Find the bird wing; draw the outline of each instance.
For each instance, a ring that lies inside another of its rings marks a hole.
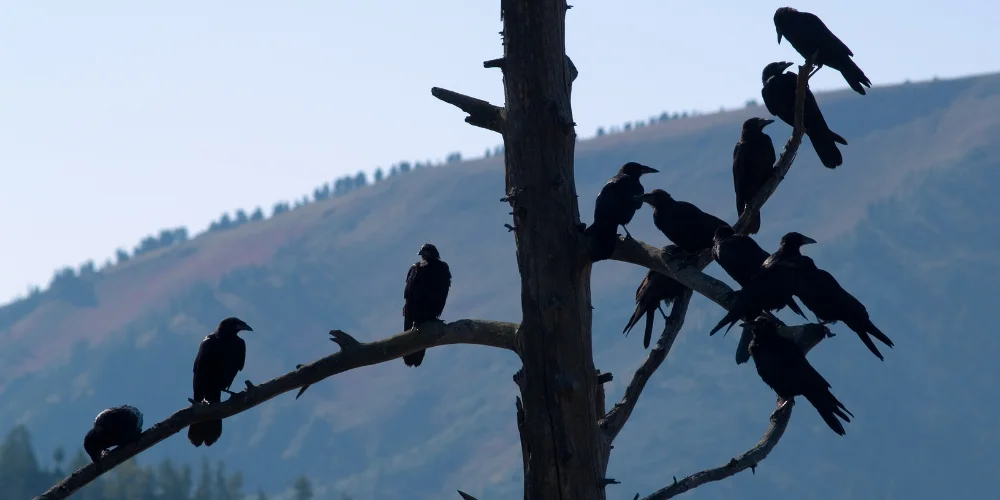
[[[822,41],[825,49],[829,51],[834,51],[847,54],[849,56],[854,56],[853,52],[831,31],[819,17],[812,13],[802,12],[800,14],[804,22],[805,31],[809,32],[814,39]],[[836,53],[828,55],[835,57]]]
[[[763,153],[766,159],[773,169],[777,159],[773,141],[769,135],[763,134],[762,141],[767,141],[766,142],[766,147],[763,147],[765,143],[763,142],[762,143]]]
[[[203,339],[199,347],[193,366],[193,376],[192,385],[195,401],[200,401],[207,390],[206,386],[211,378],[211,374],[214,370],[212,364],[216,362],[219,358],[219,347],[220,338],[214,334],[211,334]]]
[[[406,299],[410,298],[412,288],[417,276],[418,271],[420,266],[419,263],[415,263],[409,268],[406,279],[403,298]]]
[[[733,167],[734,187],[736,198],[737,213],[740,214],[747,200],[743,200],[741,186],[744,181],[746,175],[743,166],[743,160],[740,156],[740,152],[743,141],[741,140],[736,143],[733,152]]]

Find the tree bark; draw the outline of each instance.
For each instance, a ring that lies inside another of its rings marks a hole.
[[[565,0],[503,0],[504,38],[504,76],[506,119],[504,130],[507,198],[513,208],[515,241],[522,286],[522,324],[518,340],[524,366],[521,388],[526,425],[523,445],[528,447],[524,498],[532,500],[604,500],[599,481],[601,439],[597,425],[596,373],[592,355],[590,294],[590,265],[581,228],[574,179],[574,157],[575,135],[570,99],[572,76],[565,52]]]

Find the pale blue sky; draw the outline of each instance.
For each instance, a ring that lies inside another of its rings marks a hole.
[[[0,272],[0,301],[24,292],[29,284],[46,285],[55,267],[108,258],[119,245],[131,249],[140,238],[163,227],[185,225],[194,233],[225,211],[262,205],[268,214],[275,200],[297,198],[337,176],[405,160],[441,159],[452,150],[474,157],[501,141],[497,135],[464,124],[461,112],[430,97],[430,87],[440,86],[503,104],[500,71],[482,69],[481,62],[501,55],[499,0],[239,1],[0,1],[0,232],[6,241]],[[581,137],[592,136],[596,127],[649,117],[658,112],[740,106],[747,98],[759,98],[759,73],[767,62],[799,58],[786,42],[777,45],[771,15],[783,2],[760,1],[576,0],[567,18],[568,50],[581,73],[573,88],[575,117]],[[817,14],[857,53],[856,60],[876,85],[1000,70],[997,3],[989,1],[816,1],[791,4]],[[845,87],[838,73],[825,69],[812,82],[814,90]]]

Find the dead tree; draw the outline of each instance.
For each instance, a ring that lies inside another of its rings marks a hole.
[[[514,233],[521,284],[522,314],[520,324],[478,320],[427,323],[381,341],[362,343],[340,330],[329,332],[340,351],[259,385],[251,386],[225,402],[184,408],[145,431],[138,443],[111,451],[104,459],[81,468],[36,498],[46,500],[65,498],[107,471],[195,422],[232,416],[275,397],[355,368],[391,361],[419,350],[452,344],[477,344],[509,350],[520,356],[524,367],[513,377],[522,394],[514,403],[524,462],[524,498],[532,500],[605,500],[605,487],[618,482],[605,476],[613,442],[628,420],[648,379],[665,359],[682,326],[692,291],[676,302],[661,336],[626,388],[623,399],[607,412],[601,382],[610,379],[595,369],[592,354],[589,259],[579,214],[574,177],[575,130],[569,96],[577,70],[565,52],[565,15],[570,6],[563,0],[502,0],[504,57],[485,62],[484,67],[502,69],[506,103],[501,107],[445,89],[433,88],[432,95],[467,112],[466,122],[503,135],[506,172],[506,201],[512,208],[513,222],[507,226]],[[681,268],[655,247],[633,240],[619,240],[613,259],[642,266],[665,274],[726,308],[730,287],[700,271],[711,261],[703,254],[698,266]],[[762,440],[748,451],[720,466],[677,480],[644,500],[670,498],[705,483],[719,480],[759,464],[776,444],[789,422],[792,404],[774,416]],[[741,234],[789,170],[803,135],[802,114],[805,91],[812,64],[808,61],[799,70],[794,130],[771,177],[734,227]],[[778,330],[808,351],[828,333],[824,326],[805,325]]]

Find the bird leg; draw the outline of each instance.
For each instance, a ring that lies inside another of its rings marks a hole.
[[[667,314],[663,311],[661,302],[657,304],[657,309],[660,313],[664,320],[668,320],[669,319]]]
[[[630,234],[628,230],[626,225],[621,225],[626,234],[626,239],[634,239]]]
[[[822,67],[822,65],[821,64],[817,64],[810,74],[809,74],[807,78],[810,78],[818,72]]]

